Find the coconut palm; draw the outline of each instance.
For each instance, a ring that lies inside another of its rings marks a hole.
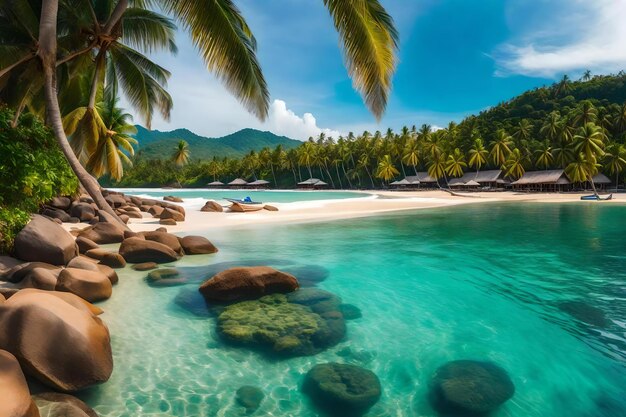
[[[551,112],[541,128],[540,129],[540,135],[549,140],[552,141],[556,140],[557,137],[561,128],[561,114],[557,111]]]
[[[444,178],[446,185],[447,183],[446,171],[447,165],[447,156],[443,153],[439,153],[434,156],[430,161],[427,169],[428,175],[437,180],[437,184],[441,187],[439,183],[439,179]]]
[[[589,123],[595,123],[597,119],[598,114],[597,110],[593,104],[587,100],[583,100],[577,107],[574,113],[574,117],[573,121],[575,126],[581,127]]]
[[[528,119],[522,119],[514,129],[512,136],[517,141],[518,145],[524,141],[528,141],[531,137],[533,126]]]
[[[557,83],[554,92],[555,90],[555,97],[559,97],[560,96],[565,95],[569,92],[570,88],[570,79],[568,75],[563,75],[562,79]]]
[[[589,70],[585,70],[581,78],[582,81],[587,81],[591,80],[592,76],[591,71]]]
[[[539,148],[535,150],[534,154],[535,156],[535,166],[542,167],[547,170],[554,162],[553,150],[551,146],[549,141],[545,141],[541,143]]]
[[[298,148],[298,160],[299,164],[307,167],[309,174],[309,178],[312,178],[313,176],[311,168],[316,158],[316,148],[313,142],[306,142]]]
[[[378,164],[378,168],[376,172],[376,177],[383,179],[387,183],[393,178],[399,174],[399,172],[394,165],[390,155],[384,155]]]
[[[594,194],[598,196],[593,179],[593,178],[598,172],[599,165],[593,157],[590,161],[582,151],[576,154],[575,159],[566,167],[565,171],[572,182],[580,183],[589,182],[593,189]]]
[[[478,174],[483,165],[487,163],[488,152],[483,144],[482,139],[476,138],[469,152],[469,158],[468,162],[469,166],[475,168]]]
[[[459,148],[456,148],[448,157],[446,163],[446,172],[449,176],[454,177],[459,177],[463,175],[463,170],[467,167],[467,163],[465,161],[465,157]]]
[[[617,134],[620,135],[626,132],[626,102],[620,106],[617,112],[614,117],[613,125],[615,129]]]
[[[573,161],[575,157],[575,153],[573,148],[569,142],[560,141],[559,146],[553,149],[552,152],[553,158],[556,165],[564,169],[566,167]]]
[[[492,149],[490,155],[495,166],[503,166],[507,159],[507,158],[511,151],[510,147],[512,144],[512,138],[508,135],[504,129],[500,129],[496,131],[495,138],[491,143]]]
[[[619,183],[619,176],[626,166],[626,149],[623,144],[614,143],[607,147],[604,157],[604,167],[611,175],[615,175],[615,184],[617,190]]]
[[[405,147],[404,152],[402,158],[402,162],[413,167],[416,175],[417,173],[416,167],[420,161],[420,155],[418,146],[417,142],[415,138],[410,138]]]
[[[598,157],[605,155],[603,150],[604,146],[605,135],[601,128],[592,123],[587,123],[579,129],[578,133],[574,136],[575,146],[575,151],[584,154],[587,161],[595,163]]]
[[[185,165],[189,162],[190,152],[189,147],[187,142],[183,140],[179,140],[172,156],[172,160],[176,166],[181,167]]]
[[[242,15],[231,0],[218,0],[207,2],[199,2],[191,0],[136,0],[132,5],[143,8],[148,5],[155,6],[169,14],[187,30],[194,44],[199,50],[209,70],[215,73],[247,109],[263,120],[267,114],[269,105],[269,94],[255,54],[256,42]],[[348,2],[341,0],[324,0],[343,43],[348,71],[368,107],[376,117],[380,118],[385,109],[395,67],[398,35],[391,18],[377,0],[369,0],[365,2]],[[56,86],[56,70],[58,63],[57,23],[59,15],[59,0],[47,0],[41,4],[38,32],[31,32],[38,40],[36,53],[32,54],[40,60],[43,74],[45,100],[49,122],[60,146],[70,165],[83,185],[100,208],[115,215],[102,196],[97,183],[84,169],[73,152],[63,128]],[[109,40],[119,38],[122,34],[120,22],[129,6],[128,0],[119,0],[108,8],[111,12],[104,25],[98,25],[98,37]],[[20,57],[15,60],[18,64],[3,65],[0,69],[17,68],[24,57]],[[90,47],[84,54],[92,53]]]
[[[504,165],[506,170],[506,176],[513,178],[519,178],[523,176],[525,172],[525,167],[526,161],[525,157],[519,149],[515,148],[510,152]]]

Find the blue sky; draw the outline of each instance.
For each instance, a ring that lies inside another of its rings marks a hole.
[[[404,125],[427,123],[442,126],[510,98],[528,89],[550,83],[565,73],[577,78],[586,68],[598,73],[616,72],[626,66],[626,0],[595,0],[591,2],[579,0],[382,0],[400,32],[399,63],[387,112],[379,124],[367,110],[353,88],[344,67],[339,43],[330,18],[321,0],[237,0],[258,41],[258,54],[273,100],[268,121],[262,124],[243,109],[204,67],[197,53],[182,30],[177,38],[180,51],[177,56],[158,55],[153,58],[173,73],[168,88],[174,99],[174,108],[170,122],[155,120],[153,128],[167,130],[183,127],[207,136],[220,136],[245,127],[253,127],[300,139],[323,132],[334,135],[351,131],[399,129]]]

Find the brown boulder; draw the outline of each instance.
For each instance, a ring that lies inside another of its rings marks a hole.
[[[59,197],[54,197],[48,204],[48,205],[57,209],[64,210],[70,209],[71,201],[68,197],[57,196]]]
[[[94,209],[91,204],[78,202],[80,203],[74,203],[71,208],[70,213],[71,216],[78,218],[82,221],[88,221],[94,218],[96,214]]]
[[[150,214],[154,217],[159,217],[161,213],[162,213],[164,209],[161,207],[157,205],[153,205],[147,210],[149,214]]]
[[[166,201],[174,202],[179,203],[183,203],[183,199],[180,198],[175,196],[167,196],[163,197],[163,200]]]
[[[223,212],[223,206],[218,203],[212,200],[208,200],[205,204],[201,209],[200,211],[205,212]]]
[[[177,253],[169,247],[161,243],[153,241],[136,238],[128,238],[130,239],[125,239],[120,247],[119,252],[127,262],[134,263],[154,262],[159,263],[164,263],[176,261],[178,257]]]
[[[32,219],[17,235],[14,242],[14,249],[16,257],[26,261],[39,261],[49,263],[55,265],[65,265],[73,258],[78,255],[78,248],[72,236],[59,225],[46,217],[39,215],[33,215]]]
[[[178,222],[180,221],[184,221],[185,219],[185,215],[176,210],[169,208],[165,208],[161,213],[159,217],[159,218],[163,220],[168,219],[172,219]]]
[[[176,226],[177,224],[177,222],[173,219],[160,219],[159,222],[159,224],[163,225],[172,226]]]
[[[73,268],[66,268],[59,274],[56,290],[70,292],[90,302],[99,301],[110,298],[112,291],[112,286],[111,282],[107,276],[101,272],[91,271]]]
[[[108,266],[112,268],[123,268],[127,265],[125,259],[118,253],[114,253],[112,252],[107,254],[100,260],[100,264]]]
[[[80,236],[76,238],[76,245],[77,243],[79,249],[79,253],[84,254],[89,250],[94,249],[98,249],[99,245],[91,240],[85,237],[80,237]]]
[[[107,254],[111,253],[113,253],[107,250],[98,248],[99,249],[94,249],[87,251],[86,256],[93,259],[101,261]]]
[[[70,222],[71,216],[64,211],[59,209],[51,208],[45,208],[41,213],[43,216],[48,217],[57,223],[59,222],[57,221],[64,222]]]
[[[19,265],[24,263],[23,261],[7,256],[0,256],[0,279],[4,278],[4,274],[13,268]]]
[[[279,271],[271,267],[258,266],[254,267],[239,267],[228,269],[217,274],[202,284],[199,289],[201,293],[207,300],[214,301],[232,301],[256,299],[268,294],[277,293],[286,293],[294,291],[299,287],[298,281],[293,275]]]
[[[21,290],[22,293],[37,292],[43,292],[54,296],[66,302],[76,308],[94,315],[95,316],[102,314],[104,311],[100,308],[78,296],[74,294],[68,292],[58,291],[49,291],[31,288]]]
[[[42,417],[98,417],[97,413],[82,401],[75,397],[65,394],[53,392],[38,394],[32,397],[38,407]]]
[[[18,265],[9,270],[5,272],[3,279],[9,282],[17,283],[23,280],[30,272],[36,268],[55,269],[59,268],[57,266],[42,262],[27,262]]]
[[[169,247],[173,250],[179,255],[183,255],[183,249],[179,240],[177,236],[166,232],[154,231],[150,232],[142,232],[141,235],[147,240],[154,241],[165,245]]]
[[[118,243],[123,240],[123,229],[121,230],[116,224],[105,222],[99,222],[81,231],[78,236],[80,237],[84,237],[91,240],[97,244],[103,244]]]
[[[118,284],[119,278],[117,274],[114,269],[106,265],[100,264],[96,264],[96,266],[100,272],[104,274],[108,278],[112,285]]]
[[[203,237],[199,236],[186,236],[179,239],[185,254],[189,255],[204,254],[209,254],[218,252],[218,249],[207,239]]]
[[[79,310],[61,299],[45,292],[32,292],[20,291],[0,306],[0,348],[7,350],[17,357],[23,370],[29,375],[55,389],[68,392],[80,390],[108,380],[111,374],[113,363],[111,351],[109,331],[100,319],[87,312]]]
[[[136,264],[132,266],[132,269],[138,271],[146,271],[158,268],[158,264],[154,262],[146,262],[144,263]]]
[[[0,350],[0,416],[5,417],[40,417],[39,410],[31,398],[28,386],[25,377],[15,356],[7,351]]]
[[[20,287],[26,289],[31,288],[49,291],[54,291],[58,283],[58,279],[62,269],[58,268],[54,270],[40,267],[32,269],[20,283]]]
[[[268,211],[279,211],[277,207],[269,205],[264,205],[264,207],[263,208]]]
[[[85,255],[80,255],[75,258],[67,264],[67,268],[74,268],[87,270],[94,271],[98,270],[96,265],[98,260],[92,258]]]

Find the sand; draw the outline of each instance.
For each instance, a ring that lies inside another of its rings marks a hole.
[[[294,223],[314,222],[370,216],[379,214],[469,204],[485,204],[509,201],[523,203],[528,202],[545,203],[610,204],[626,204],[626,194],[614,194],[614,199],[610,201],[581,201],[579,197],[590,193],[533,193],[497,192],[458,193],[463,196],[454,196],[444,191],[372,191],[360,198],[337,200],[325,200],[288,203],[270,203],[280,210],[275,212],[265,210],[245,213],[232,213],[227,211],[220,213],[200,212],[201,205],[182,203],[186,210],[186,220],[175,226],[166,226],[169,232],[187,234],[195,231],[263,224]],[[142,219],[131,219],[129,225],[132,230],[137,231],[153,230],[160,226],[157,219],[146,217]],[[65,224],[66,228],[81,228],[87,225]]]

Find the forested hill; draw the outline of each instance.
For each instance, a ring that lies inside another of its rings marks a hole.
[[[530,127],[528,137],[535,140],[554,139],[546,137],[546,129],[542,130],[551,119],[556,121],[558,117],[562,125],[575,124],[573,119],[580,113],[581,102],[589,101],[595,109],[596,114],[593,118],[595,123],[614,133],[620,133],[620,126],[614,126],[621,107],[626,101],[626,75],[622,72],[616,75],[589,76],[575,81],[565,77],[553,85],[534,89],[521,94],[506,102],[501,103],[478,114],[467,117],[457,127],[459,135],[454,146],[467,149],[471,146],[471,141],[478,136],[483,137],[485,144],[494,140],[498,129],[504,129],[509,135],[520,131],[520,123]],[[526,136],[523,131],[521,136]]]
[[[171,131],[148,130],[141,126],[136,126],[137,130],[135,137],[138,141],[138,155],[146,159],[166,159],[170,157],[179,141],[184,139],[189,145],[191,159],[205,159],[229,157],[234,158],[243,156],[252,150],[258,151],[266,147],[272,149],[281,144],[286,150],[299,146],[302,142],[282,136],[276,135],[270,132],[251,129],[244,129],[229,135],[218,138],[210,138],[198,135],[186,129],[178,129]]]

